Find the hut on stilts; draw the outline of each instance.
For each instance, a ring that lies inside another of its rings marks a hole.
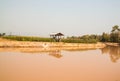
[[[54,39],[56,42],[60,42],[63,35],[64,37],[64,34],[60,33],[53,33],[55,34],[50,34],[50,37]]]

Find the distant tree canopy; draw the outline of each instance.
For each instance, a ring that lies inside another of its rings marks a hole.
[[[14,40],[23,41],[36,41],[41,42],[39,41],[46,42],[57,42],[62,41],[60,42],[75,43],[90,43],[105,42],[113,42],[120,43],[120,29],[118,25],[116,25],[112,27],[111,33],[107,33],[103,32],[102,35],[94,35],[96,34],[88,35],[78,36],[74,36],[68,37],[63,39],[63,37],[61,40],[60,36],[64,36],[63,35],[59,33],[57,34],[52,34],[52,39],[50,38],[34,37],[30,37],[20,36],[13,36],[9,35],[11,36],[6,36],[6,34],[4,33],[0,33],[0,37],[1,37]]]
[[[101,35],[93,35],[95,34],[90,35],[86,35],[75,37],[76,36],[69,37],[68,36],[66,42],[73,42],[77,43],[75,42],[82,43],[90,43],[103,42],[115,42],[120,43],[120,29],[118,25],[114,25],[116,26],[113,26],[110,34],[103,32],[103,34]],[[65,41],[65,40],[64,39],[64,41]]]
[[[116,26],[113,26],[110,34],[104,33],[102,34],[102,38],[101,42],[115,42],[120,43],[120,29],[118,25],[114,25]]]
[[[3,36],[7,35],[5,34],[7,33],[0,33],[0,37]]]
[[[104,32],[103,33],[101,38],[103,38],[99,41],[105,42],[109,42],[110,40],[110,35]]]
[[[112,31],[110,32],[115,33],[115,31],[118,32],[120,31],[119,27],[120,26],[116,25],[112,27]]]
[[[76,37],[78,36],[67,37],[66,39],[62,39],[63,42],[76,43],[97,43],[99,41],[100,37],[99,35],[93,35],[95,34],[91,35],[86,35],[80,36]]]

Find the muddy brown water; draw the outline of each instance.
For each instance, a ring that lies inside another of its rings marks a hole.
[[[120,81],[120,47],[107,47],[100,49],[82,50],[58,50],[47,52],[24,52],[6,51],[1,51],[0,54],[0,81]]]

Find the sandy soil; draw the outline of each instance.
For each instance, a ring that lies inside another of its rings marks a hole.
[[[77,50],[82,49],[94,49],[103,48],[107,45],[106,44],[98,42],[99,43],[94,44],[90,44],[76,43],[70,43],[56,42],[37,42],[23,41],[16,41],[4,39],[0,38],[0,51],[5,50],[12,51],[10,50],[23,51],[40,51],[40,52],[44,51],[48,51],[63,50],[75,50],[79,49]]]

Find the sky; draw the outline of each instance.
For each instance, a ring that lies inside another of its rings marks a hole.
[[[6,32],[4,33],[8,34],[23,35],[28,35],[45,36],[49,36],[50,33],[55,33],[60,32],[66,35],[67,36],[79,36],[87,34],[101,34],[104,32],[110,33],[111,30],[114,25],[119,25],[120,27],[120,0],[0,0],[0,33]]]

